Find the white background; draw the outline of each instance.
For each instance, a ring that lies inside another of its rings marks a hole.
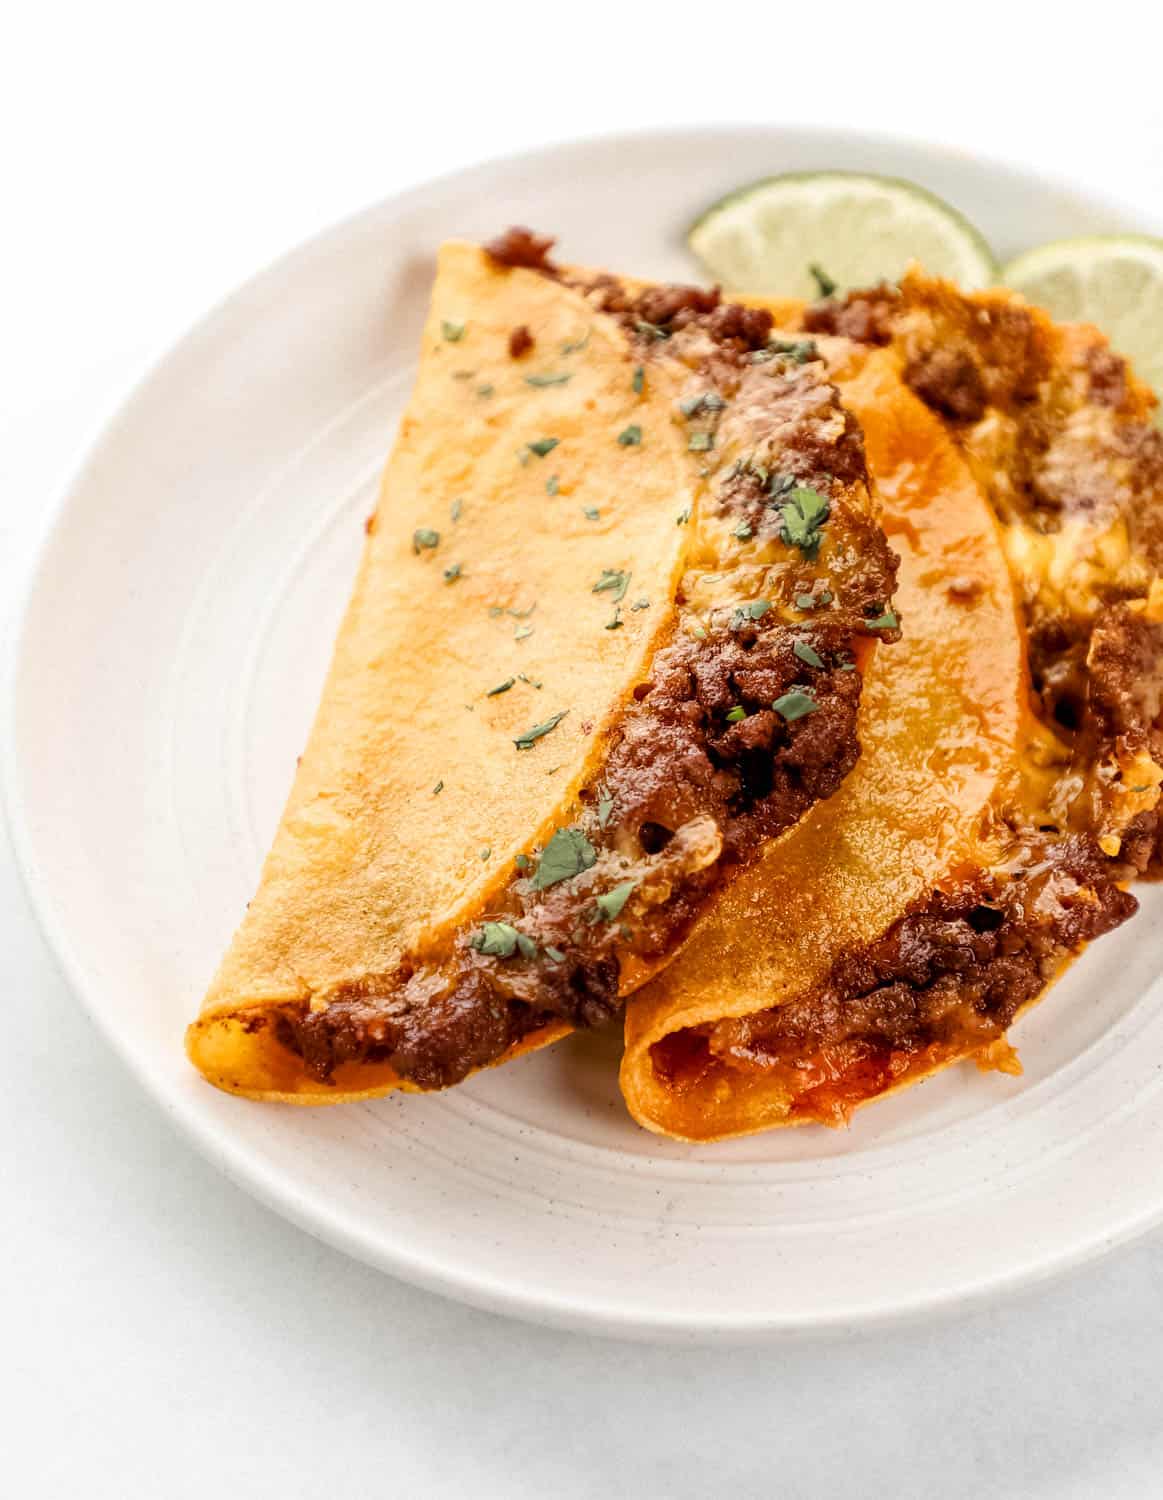
[[[253,1204],[178,1141],[76,1007],[35,929],[5,842],[0,845],[0,993],[4,1007],[0,1087],[0,1490],[23,1497],[358,1496],[387,1492],[442,1497],[900,1496],[1136,1497],[1163,1493],[1163,1240],[1142,1243],[1051,1287],[958,1319],[836,1341],[737,1351],[653,1350],[527,1328],[442,1302],[349,1262]],[[702,120],[821,123],[916,135],[1022,161],[1121,197],[1163,203],[1162,25],[1145,6],[777,6],[454,6],[59,3],[9,10],[0,57],[0,589],[15,599],[59,481],[136,369],[241,278],[329,220],[433,174],[500,152],[595,131]]]

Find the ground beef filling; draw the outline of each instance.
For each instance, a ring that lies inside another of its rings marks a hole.
[[[278,1036],[323,1081],[345,1062],[390,1062],[397,1073],[424,1088],[446,1087],[501,1056],[530,1032],[557,1020],[579,1028],[602,1024],[620,1011],[620,968],[630,954],[649,964],[674,950],[724,871],[835,791],[858,757],[856,722],[862,679],[850,668],[849,635],[840,625],[812,630],[813,648],[824,665],[809,672],[793,648],[804,632],[760,621],[701,643],[682,638],[657,655],[652,676],[627,714],[598,783],[575,825],[592,850],[594,863],[569,880],[538,890],[535,870],[512,883],[478,928],[457,938],[451,958],[438,966],[404,965],[395,974],[331,996],[325,1011],[286,1006],[277,1017]],[[531,948],[503,956],[479,951],[470,941],[486,922],[507,923]],[[816,711],[790,723],[769,706],[810,676]],[[738,706],[755,710],[739,721],[727,717]],[[628,881],[634,884],[620,907],[616,895]]]
[[[896,561],[875,523],[845,512],[845,542],[824,579],[820,563],[788,546],[786,566],[761,610],[724,607],[695,632],[680,628],[657,654],[613,736],[600,780],[585,791],[571,830],[585,846],[575,874],[550,885],[539,884],[536,859],[497,896],[495,906],[436,958],[410,957],[396,971],[326,997],[326,1007],[286,1006],[273,1020],[278,1038],[323,1082],[347,1063],[387,1063],[402,1078],[424,1088],[446,1087],[501,1057],[525,1036],[555,1022],[586,1028],[606,1022],[620,1009],[623,967],[630,958],[648,967],[676,950],[711,891],[762,842],[790,827],[817,801],[832,794],[859,757],[856,721],[861,685],[851,648],[892,596]],[[710,481],[706,513],[763,539],[779,531],[779,496],[796,484],[811,484],[834,499],[844,486],[867,486],[862,436],[807,345],[770,346],[770,314],[722,303],[718,291],[671,285],[632,291],[610,276],[577,283],[593,307],[619,321],[644,360],[659,356],[685,363],[704,398],[699,424],[730,437],[729,421],[751,422],[757,444],[779,433],[779,474],[737,463]],[[517,227],[485,247],[498,264],[559,275],[547,258],[552,241]],[[794,598],[812,600],[810,620],[788,621]],[[880,638],[896,638],[895,620],[875,628]]]
[[[977,1053],[1002,1037],[1021,1007],[1036,996],[1070,954],[1125,921],[1137,908],[1137,900],[1114,881],[1117,869],[1085,835],[1030,846],[1024,866],[1005,879],[978,879],[951,893],[937,893],[865,951],[840,958],[820,991],[799,1001],[741,1018],[672,1034],[651,1049],[656,1075],[677,1093],[708,1085],[715,1077],[780,1076],[789,1089],[791,1116],[839,1124],[855,1106],[928,1062]]]

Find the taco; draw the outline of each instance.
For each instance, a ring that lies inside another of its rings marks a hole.
[[[398,434],[314,725],[254,898],[187,1036],[190,1059],[214,1085],[253,1097],[317,1103],[454,1084],[479,1068],[611,1017],[630,993],[674,958],[705,902],[842,783],[856,761],[861,670],[876,641],[895,641],[894,557],[877,522],[860,433],[809,340],[773,341],[768,311],[722,303],[716,291],[636,283],[553,265],[547,240],[517,229],[485,249],[456,243],[442,248],[414,393]]]
[[[854,1109],[969,1055],[988,1068],[1017,1069],[1005,1031],[1083,945],[1126,919],[1137,906],[1123,886],[1132,869],[1104,854],[1097,831],[1055,821],[1055,768],[1072,752],[1034,713],[1043,701],[1031,695],[1022,590],[1007,560],[1006,540],[961,445],[902,379],[895,351],[822,337],[845,404],[861,420],[890,535],[902,558],[900,604],[909,624],[903,642],[871,665],[860,715],[865,756],[838,793],[746,871],[701,917],[680,959],[636,996],[627,1012],[622,1088],[632,1115],[651,1130],[702,1141],[806,1122],[844,1123]]]

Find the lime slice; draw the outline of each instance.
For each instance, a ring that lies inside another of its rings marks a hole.
[[[1003,282],[1061,321],[1093,322],[1108,336],[1113,347],[1133,360],[1137,373],[1159,393],[1163,393],[1163,240],[1134,236],[1096,236],[1052,242],[1017,257],[1004,268]]]
[[[913,183],[887,177],[833,171],[790,174],[769,178],[736,191],[707,210],[690,229],[687,243],[712,276],[734,291],[806,298],[818,297],[831,281],[841,290],[899,278],[914,259],[930,274],[950,278],[966,289],[987,286],[997,280],[997,264],[985,240],[955,209]],[[823,285],[811,270],[813,264],[824,276]]]

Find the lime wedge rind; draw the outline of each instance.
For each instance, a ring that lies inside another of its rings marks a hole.
[[[898,279],[910,262],[917,261],[931,274],[946,276],[969,288],[996,282],[998,265],[984,237],[957,210],[926,189],[902,179],[874,174],[827,171],[789,173],[766,178],[736,190],[709,207],[690,227],[687,243],[711,274],[733,291],[804,297],[819,295],[808,266],[816,262],[842,289]]]

